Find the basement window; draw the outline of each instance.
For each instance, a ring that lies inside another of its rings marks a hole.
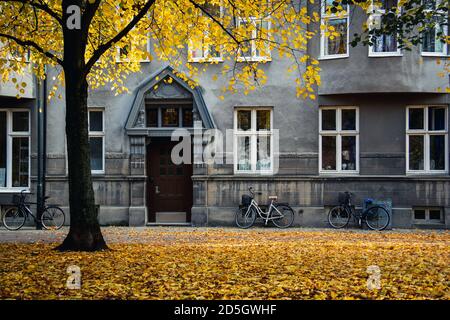
[[[439,224],[443,224],[444,222],[444,211],[440,208],[414,208],[413,211],[413,222],[417,224],[424,224],[429,223],[434,224],[438,223]]]

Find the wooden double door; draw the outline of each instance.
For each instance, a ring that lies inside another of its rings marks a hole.
[[[149,217],[149,222],[174,223],[190,222],[191,218],[191,210],[193,202],[192,164],[173,164],[171,156],[172,148],[179,142],[173,142],[168,139],[164,139],[158,140],[154,139],[148,144],[147,151],[147,171],[148,175],[147,188],[147,198]]]

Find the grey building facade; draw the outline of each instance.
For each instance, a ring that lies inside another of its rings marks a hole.
[[[447,59],[447,48],[430,45],[407,51],[396,50],[394,39],[385,36],[374,48],[347,45],[348,41],[367,17],[362,10],[351,8],[347,17],[328,17],[320,23],[334,23],[342,35],[334,39],[318,36],[310,42],[309,54],[319,58],[322,81],[316,101],[296,99],[295,76],[285,73],[291,62],[273,55],[273,59],[263,66],[268,78],[267,84],[250,93],[227,94],[221,100],[223,80],[211,81],[213,74],[220,74],[223,62],[208,66],[206,72],[200,76],[200,86],[193,89],[175,74],[170,66],[160,61],[142,62],[142,72],[129,77],[126,84],[132,93],[114,96],[108,87],[91,92],[89,100],[93,179],[97,202],[100,206],[100,224],[107,225],[183,224],[197,226],[234,226],[234,214],[242,196],[250,186],[264,193],[258,200],[264,203],[269,195],[278,195],[280,201],[289,202],[296,211],[295,226],[326,226],[329,207],[337,203],[338,192],[348,190],[354,193],[357,207],[366,198],[390,200],[392,204],[392,227],[404,228],[417,227],[450,228],[449,119],[449,95],[443,92],[448,85],[448,73],[441,77]],[[0,165],[0,202],[5,209],[13,195],[23,189],[36,190],[36,88],[32,89],[22,99],[16,100],[14,91],[3,84],[0,93],[0,129],[2,133]],[[204,129],[234,130],[227,138],[233,139],[233,149],[223,154],[235,160],[231,163],[176,165],[169,158],[174,144],[170,137],[176,128],[185,128],[194,142],[196,138],[193,128],[195,121],[200,121]],[[68,211],[68,195],[64,100],[53,98],[47,106],[47,194]],[[50,80],[57,70],[48,70]]]

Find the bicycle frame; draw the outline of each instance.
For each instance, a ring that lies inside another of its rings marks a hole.
[[[19,211],[25,214],[26,216],[26,218],[27,220],[30,215],[36,223],[37,222],[37,218],[34,215],[29,207],[25,204],[21,204],[17,206]]]
[[[359,224],[360,227],[361,225],[363,220],[365,220],[367,215],[367,211],[370,209],[362,210],[361,213],[357,213],[356,211],[351,204],[348,204],[343,206],[345,210],[348,214],[350,214],[353,219],[354,222]]]
[[[257,203],[253,198],[247,211],[246,216],[248,214],[252,207],[255,208],[260,218],[261,218],[265,221],[265,225],[267,225],[268,221],[277,219],[280,217],[272,217],[272,211],[275,210],[280,216],[284,215],[278,210],[274,204],[274,200],[271,200],[271,202],[269,208],[267,212],[264,212],[260,207],[258,203]]]

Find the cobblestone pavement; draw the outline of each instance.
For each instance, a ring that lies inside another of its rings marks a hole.
[[[216,237],[218,232],[221,233],[221,237],[240,238],[245,239],[249,236],[264,233],[269,241],[300,240],[313,237],[317,233],[333,235],[333,233],[358,233],[362,236],[372,234],[378,234],[377,232],[366,230],[354,229],[336,230],[325,228],[291,228],[287,229],[265,228],[255,228],[244,230],[233,228],[210,228],[180,227],[103,227],[102,232],[107,243],[143,243],[164,242],[168,244],[172,242],[202,242],[212,240]],[[69,229],[65,227],[60,230],[36,230],[29,227],[25,227],[17,231],[9,231],[0,225],[0,243],[58,243],[63,241]],[[447,230],[429,230],[407,229],[395,229],[380,232],[389,236],[395,238],[395,234],[414,233],[422,234],[441,233],[450,232]]]

